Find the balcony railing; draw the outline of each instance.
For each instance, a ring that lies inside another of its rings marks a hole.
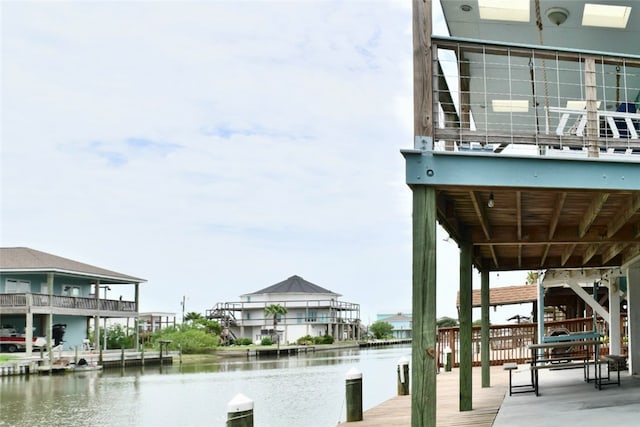
[[[51,308],[67,309],[71,309],[106,312],[119,312],[136,313],[136,305],[134,301],[109,300],[90,298],[53,295],[51,302]],[[46,294],[35,294],[17,293],[15,294],[0,294],[0,308],[25,309],[28,307],[46,307],[50,306],[49,301],[50,296]]]
[[[433,37],[433,85],[434,149],[454,151],[474,150],[489,153],[507,152],[516,147],[528,147],[535,154],[544,154],[548,150],[565,151],[623,155],[640,154],[640,56],[620,56],[599,52],[574,51],[536,46],[524,46],[501,43],[488,44],[470,40]]]

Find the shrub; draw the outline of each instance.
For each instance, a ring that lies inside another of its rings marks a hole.
[[[310,345],[314,343],[314,338],[309,335],[305,335],[307,336],[300,337],[297,341],[297,344],[300,345]]]
[[[177,350],[181,348],[183,353],[187,354],[204,353],[219,345],[219,338],[207,333],[204,329],[193,329],[179,330],[170,326],[154,334],[156,344],[158,340],[169,340],[173,341],[169,345],[169,350]]]
[[[273,343],[271,338],[269,337],[263,337],[261,341],[261,345],[266,346],[272,345]]]
[[[314,337],[313,341],[314,341],[315,344],[333,344],[334,340],[334,338],[330,335],[323,335],[325,336],[320,336]]]
[[[242,337],[235,340],[235,342],[236,345],[250,345],[252,344],[252,340],[250,338]]]

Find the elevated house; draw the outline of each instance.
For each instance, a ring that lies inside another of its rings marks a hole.
[[[5,332],[24,337],[25,348],[28,355],[33,349],[32,343],[34,337],[45,337],[47,341],[47,348],[61,344],[65,350],[86,347],[90,327],[95,331],[92,347],[99,348],[101,344],[100,327],[106,324],[106,318],[137,319],[139,303],[139,285],[146,280],[25,247],[12,248],[0,248],[0,324]],[[110,290],[112,295],[120,295],[116,288],[123,286],[134,287],[134,301],[124,300],[120,298],[108,298]],[[17,350],[16,346],[11,346],[8,351]]]
[[[436,352],[436,224],[440,224],[460,248],[460,411],[472,410],[471,371],[474,347],[472,340],[472,268],[480,271],[482,318],[482,386],[490,386],[489,321],[489,272],[494,271],[569,271],[573,274],[589,269],[605,275],[612,271],[624,278],[629,326],[628,349],[630,374],[640,373],[640,116],[640,59],[637,41],[640,34],[640,6],[634,2],[599,0],[592,1],[514,0],[444,0],[440,2],[448,35],[433,35],[432,0],[413,0],[413,48],[414,132],[413,145],[402,151],[406,164],[406,182],[413,192],[413,303],[412,426],[435,426],[437,407],[435,394]],[[609,291],[608,308],[597,308],[602,316],[619,317],[620,280],[596,280]],[[543,320],[544,304],[537,304],[538,319]],[[544,341],[544,329],[539,327],[536,341]],[[573,279],[569,285],[579,293],[579,284]]]
[[[393,339],[407,339],[411,338],[411,330],[412,318],[410,313],[396,312],[398,313],[386,314],[377,314],[376,317],[377,320],[386,322],[393,326],[392,335]]]
[[[206,311],[206,318],[219,321],[223,328],[223,336],[229,342],[242,337],[258,342],[263,338],[278,335],[281,343],[294,343],[301,337],[331,335],[337,341],[360,339],[360,308],[358,304],[338,300],[341,295],[312,283],[295,274],[283,281],[255,292],[240,295],[241,301],[217,303],[215,307]],[[264,312],[267,306],[276,304],[286,307],[287,313],[277,317],[277,326],[274,332],[273,317]]]

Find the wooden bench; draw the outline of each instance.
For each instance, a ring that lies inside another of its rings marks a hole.
[[[518,364],[511,362],[507,363],[503,364],[503,369],[509,371],[509,395],[512,396],[513,394],[535,392],[535,389],[532,376],[531,384],[513,385],[512,378],[512,372],[518,368]]]
[[[627,356],[615,355],[600,355],[601,362],[605,362],[599,364],[598,371],[597,385],[599,390],[601,390],[602,386],[611,385],[616,385],[620,386],[620,371],[625,368]],[[607,374],[604,378],[601,371],[602,364],[607,363]],[[615,367],[616,373],[616,380],[611,380],[611,370],[612,366]]]

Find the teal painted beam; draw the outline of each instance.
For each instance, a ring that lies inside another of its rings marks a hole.
[[[548,156],[531,156],[523,157],[489,154],[471,154],[456,152],[438,152],[419,150],[406,150],[402,151],[406,161],[406,182],[410,185],[421,185],[484,186],[575,189],[608,190],[640,190],[640,162],[580,158],[580,159],[555,158]],[[635,158],[640,160],[640,156],[630,155]]]

